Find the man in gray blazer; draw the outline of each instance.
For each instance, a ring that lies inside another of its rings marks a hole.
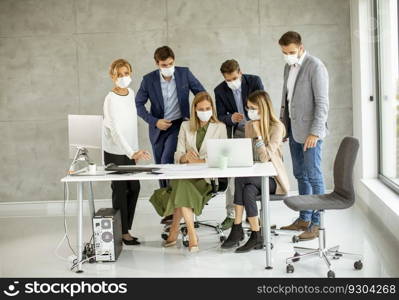
[[[280,119],[285,124],[287,131],[285,140],[289,139],[289,143],[292,160],[293,172],[298,183],[299,195],[318,194],[324,194],[324,183],[321,164],[323,140],[328,133],[327,122],[329,103],[328,89],[329,83],[327,70],[321,60],[307,53],[304,48],[300,34],[296,32],[290,31],[282,36],[279,41],[286,63],[284,70],[284,81]],[[287,230],[300,230],[304,232],[299,235],[300,240],[308,240],[316,238],[319,234],[320,219],[318,211],[300,211],[299,217],[293,224],[280,228]]]

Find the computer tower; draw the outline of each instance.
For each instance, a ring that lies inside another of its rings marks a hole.
[[[122,249],[122,239],[121,218],[120,211],[112,208],[100,208],[96,213],[93,218],[94,245],[96,261],[98,262],[103,261],[116,261],[120,254]]]

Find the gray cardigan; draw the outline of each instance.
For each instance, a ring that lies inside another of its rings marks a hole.
[[[304,143],[309,134],[317,135],[321,140],[328,134],[327,123],[329,104],[329,97],[328,93],[329,87],[329,79],[327,70],[321,60],[313,56],[306,54],[298,73],[294,87],[291,105],[291,129],[295,141],[299,143]],[[289,120],[287,94],[287,83],[290,67],[287,63],[284,69],[284,80],[280,118],[285,125],[288,131]]]

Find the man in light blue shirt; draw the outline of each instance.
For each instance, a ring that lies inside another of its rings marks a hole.
[[[170,121],[173,121],[181,118],[182,117],[178,99],[177,94],[176,83],[175,78],[173,73],[171,80],[165,80],[160,72],[160,77],[162,94],[164,103],[164,118]]]
[[[154,58],[157,69],[145,75],[144,76],[135,98],[137,113],[144,121],[148,123],[149,137],[152,146],[155,162],[158,164],[170,164],[174,162],[174,154],[176,150],[178,135],[181,123],[190,117],[190,110],[189,95],[191,91],[194,95],[205,90],[203,86],[187,67],[183,67],[175,66],[175,56],[173,50],[167,46],[163,46],[156,49],[154,54]],[[168,183],[164,180],[160,180],[161,187],[166,187]],[[149,100],[151,104],[149,111],[145,106]]]

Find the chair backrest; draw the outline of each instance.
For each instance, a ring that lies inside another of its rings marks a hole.
[[[217,184],[215,179],[211,179],[212,193],[213,194],[215,194],[226,191],[228,186],[228,178],[218,178],[218,182]]]
[[[338,194],[342,197],[349,201],[354,201],[355,197],[353,181],[353,171],[359,147],[359,140],[353,137],[345,137],[342,141],[339,147],[334,163],[334,192]]]

